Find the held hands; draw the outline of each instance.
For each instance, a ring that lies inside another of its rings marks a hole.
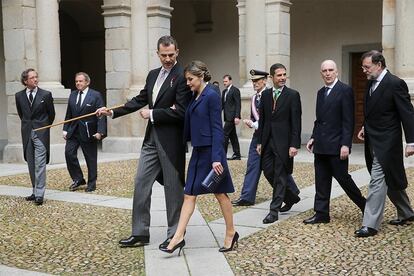
[[[314,140],[312,137],[307,143],[306,148],[308,151],[308,152],[313,153],[313,150]]]
[[[105,116],[112,116],[112,114],[111,110],[107,109],[107,107],[101,107],[102,108],[98,108],[96,111],[96,113],[98,117]]]
[[[222,165],[221,162],[213,162],[212,166],[216,174],[220,175],[221,174],[222,174],[224,170]]]
[[[289,157],[292,158],[297,155],[298,151],[299,150],[293,147],[290,147],[289,150]]]
[[[240,121],[240,120],[241,119],[236,117],[234,120],[235,125],[238,125]]]
[[[360,131],[359,131],[357,136],[359,140],[360,139],[362,141],[364,141],[364,127],[362,127]]]
[[[406,145],[405,153],[405,157],[408,157],[413,155],[414,153],[414,145]]]
[[[340,150],[340,159],[342,160],[346,160],[348,158],[349,154],[349,147],[344,145],[343,145]]]

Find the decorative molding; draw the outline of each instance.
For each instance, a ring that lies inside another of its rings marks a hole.
[[[103,11],[102,15],[110,17],[111,16],[126,16],[130,17],[131,15],[131,6],[129,5],[122,4],[118,5],[103,5],[101,6]]]
[[[170,18],[172,17],[171,13],[174,9],[172,7],[161,5],[154,5],[152,6],[148,6],[147,9],[147,17],[161,17]]]

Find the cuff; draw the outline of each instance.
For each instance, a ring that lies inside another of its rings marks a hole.
[[[154,122],[153,115],[153,111],[154,110],[150,109],[150,120],[153,125]]]

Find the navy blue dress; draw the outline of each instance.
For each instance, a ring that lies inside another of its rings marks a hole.
[[[193,97],[186,111],[185,118],[184,137],[186,142],[190,140],[193,147],[192,155],[189,163],[184,193],[188,195],[195,195],[212,193],[204,188],[201,183],[212,169],[212,162],[221,162],[226,174],[222,182],[213,193],[230,193],[234,192],[233,183],[228,168],[224,146],[224,137],[221,116],[221,101],[220,97],[214,89],[207,85],[197,100]]]

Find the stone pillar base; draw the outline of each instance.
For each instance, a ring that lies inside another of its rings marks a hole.
[[[23,163],[25,162],[23,152],[23,148],[22,144],[9,144],[5,146],[3,156],[3,162],[8,163]],[[65,144],[51,144],[50,147],[50,160],[49,164],[58,164],[65,163]]]
[[[105,152],[109,152],[130,153],[139,152],[141,148],[144,137],[106,137],[102,142],[102,151]]]

